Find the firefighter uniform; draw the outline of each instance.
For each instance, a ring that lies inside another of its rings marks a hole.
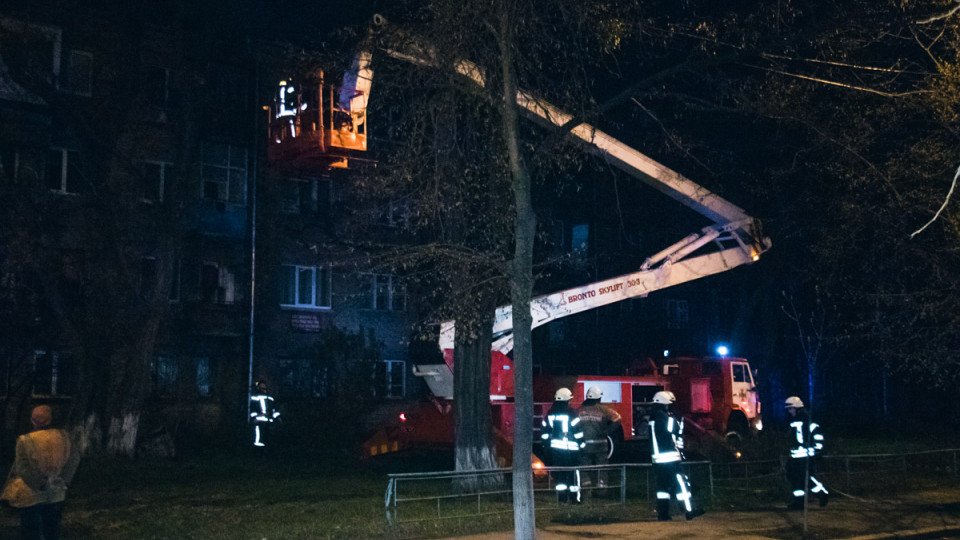
[[[607,465],[612,451],[613,438],[621,428],[620,425],[621,415],[608,406],[601,403],[602,392],[599,387],[593,386],[587,390],[584,403],[578,413],[584,434],[585,446],[582,452],[581,465]],[[588,475],[594,479],[594,488],[602,488],[606,486],[606,471],[598,469],[595,474]]]
[[[253,426],[253,443],[254,447],[265,447],[268,436],[269,426],[279,418],[280,414],[275,408],[274,400],[267,392],[266,384],[262,381],[258,381],[255,386],[255,392],[251,395],[250,412],[250,420]]]
[[[671,520],[671,496],[675,497],[677,502],[683,506],[686,518],[691,519],[703,513],[701,510],[694,511],[690,481],[682,469],[683,421],[674,417],[669,408],[676,400],[672,392],[661,391],[654,396],[654,413],[649,423],[650,427],[652,449],[651,458],[656,479],[657,493],[657,516],[660,521]]]
[[[814,476],[815,470],[815,462],[814,458],[822,452],[824,438],[817,423],[810,422],[802,401],[798,397],[792,396],[785,401],[785,407],[790,417],[790,438],[789,457],[785,463],[786,474],[792,496],[788,508],[793,509],[802,509],[804,505],[805,493],[818,496],[820,506],[824,506],[828,503],[829,492],[821,482]]]
[[[550,410],[542,421],[541,437],[550,457],[550,465],[556,467],[578,467],[580,459],[580,452],[585,445],[584,436],[577,413],[569,404],[573,392],[566,388],[561,388],[556,392],[555,401]],[[580,471],[575,469],[552,471],[559,502],[580,503]]]

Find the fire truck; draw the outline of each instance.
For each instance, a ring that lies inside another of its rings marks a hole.
[[[572,407],[577,408],[584,402],[587,389],[595,385],[602,390],[602,402],[621,414],[621,436],[611,440],[611,448],[627,450],[632,455],[648,450],[649,426],[654,393],[667,389],[677,396],[676,409],[688,422],[688,449],[711,455],[718,449],[737,458],[741,441],[762,429],[761,407],[753,373],[747,359],[732,356],[680,357],[665,356],[657,359],[647,358],[628,367],[622,376],[535,376],[534,381],[534,428],[539,429],[540,421],[552,405],[556,388],[567,387],[573,391]],[[402,410],[378,429],[363,445],[363,456],[370,457],[403,450],[450,448],[453,443],[453,374],[452,355],[446,355],[446,363],[414,366],[414,374],[425,379],[431,391],[429,398],[419,402],[405,404]],[[506,463],[514,431],[513,366],[510,357],[495,350],[492,354],[490,402],[498,456]]]
[[[583,122],[522,88],[515,99],[522,116],[549,129],[564,128],[571,137],[611,164],[709,219],[713,223],[648,257],[636,272],[534,298],[529,306],[535,328],[559,318],[650,293],[755,262],[771,245],[759,222],[737,206],[588,123]],[[679,410],[699,431],[730,439],[762,428],[759,400],[748,360],[720,355],[716,357],[658,359],[618,377],[537,377],[534,383],[535,415],[541,415],[551,405],[556,387],[569,386],[575,393],[574,406],[581,404],[586,389],[594,385],[602,387],[605,401],[621,413],[625,440],[645,440],[648,436],[646,418],[653,394],[666,388],[677,396]],[[299,97],[287,80],[278,88],[278,105],[272,113],[271,152],[275,158],[317,166],[344,167],[366,148],[366,109],[373,78],[372,49],[359,52],[339,91],[309,91],[309,98]],[[445,362],[413,366],[413,375],[424,378],[432,394],[429,400],[400,412],[364,443],[364,455],[374,456],[409,448],[452,445],[453,356],[455,321],[441,324],[439,344]],[[498,446],[510,445],[513,432],[512,306],[498,307],[494,318],[490,397]],[[378,51],[390,57],[429,69],[449,69],[480,87],[487,85],[482,68],[467,60],[442,63],[429,45],[407,38],[401,44],[380,44]],[[384,17],[374,16],[374,28],[386,25]],[[498,455],[507,456],[511,453],[498,449]]]

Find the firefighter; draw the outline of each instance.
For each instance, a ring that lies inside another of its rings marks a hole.
[[[579,463],[579,454],[585,445],[583,432],[577,412],[570,405],[573,394],[567,387],[556,390],[554,403],[542,422],[541,437],[548,451],[551,466],[560,467],[576,467]],[[580,503],[580,470],[568,469],[553,472],[559,502]]]
[[[254,391],[250,398],[250,421],[252,422],[254,430],[254,447],[260,448],[265,447],[268,436],[269,426],[279,419],[280,413],[275,409],[274,400],[268,393],[266,383],[261,379],[255,384]]]
[[[297,128],[299,111],[306,107],[299,105],[299,95],[292,79],[280,81],[276,101],[277,102],[275,116],[282,124],[285,124],[285,130],[289,131],[289,136],[294,139],[297,135]]]
[[[814,458],[822,452],[824,438],[819,429],[819,425],[810,421],[801,399],[795,395],[786,399],[784,405],[790,420],[790,443],[789,450],[790,454],[785,466],[787,478],[792,497],[787,509],[796,510],[803,509],[807,492],[818,496],[820,506],[824,507],[828,503],[829,493],[823,484],[814,477]]]
[[[621,434],[621,415],[610,407],[601,403],[602,391],[598,386],[592,386],[587,390],[583,404],[579,410],[579,415],[586,445],[581,453],[581,464],[590,466],[595,465],[607,465],[612,454],[614,438]],[[588,480],[595,479],[594,488],[604,488],[606,484],[606,471],[602,469],[597,469],[595,474],[590,474]]]
[[[675,418],[671,409],[676,400],[675,395],[668,391],[659,391],[653,397],[654,409],[650,425],[652,451],[651,456],[657,485],[657,514],[659,522],[671,520],[671,493],[684,508],[686,519],[690,520],[702,514],[702,509],[694,510],[690,483],[681,466],[683,458],[683,420]]]

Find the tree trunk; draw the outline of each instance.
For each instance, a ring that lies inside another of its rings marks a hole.
[[[455,467],[456,471],[471,471],[492,469],[497,467],[493,438],[489,392],[490,388],[492,319],[493,308],[485,310],[477,329],[476,339],[471,337],[472,332],[462,331],[457,333],[454,354]],[[498,478],[490,474],[480,477],[464,477],[457,480],[454,488],[460,492],[471,492],[498,483]]]
[[[535,507],[531,461],[533,448],[532,327],[532,316],[529,308],[533,283],[532,264],[535,221],[531,197],[531,184],[528,171],[520,153],[518,139],[517,89],[513,61],[513,5],[506,1],[499,22],[499,41],[502,82],[502,116],[504,139],[508,152],[516,215],[514,239],[515,243],[514,257],[508,269],[510,282],[513,323],[515,396],[513,454],[513,496],[515,540],[535,540]]]

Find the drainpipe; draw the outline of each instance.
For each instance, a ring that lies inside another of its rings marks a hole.
[[[251,211],[250,262],[250,295],[249,318],[249,337],[248,378],[246,402],[246,418],[249,423],[253,382],[254,360],[255,300],[256,266],[256,222],[257,178],[259,173],[258,162],[260,122],[259,123],[260,113],[258,112],[255,117],[252,139],[252,145],[253,151],[251,167],[253,173],[250,177],[249,187]],[[254,107],[259,103],[259,87],[260,81],[259,58],[255,58],[255,87],[254,91],[255,99]],[[247,43],[248,53],[250,50],[249,37]]]

